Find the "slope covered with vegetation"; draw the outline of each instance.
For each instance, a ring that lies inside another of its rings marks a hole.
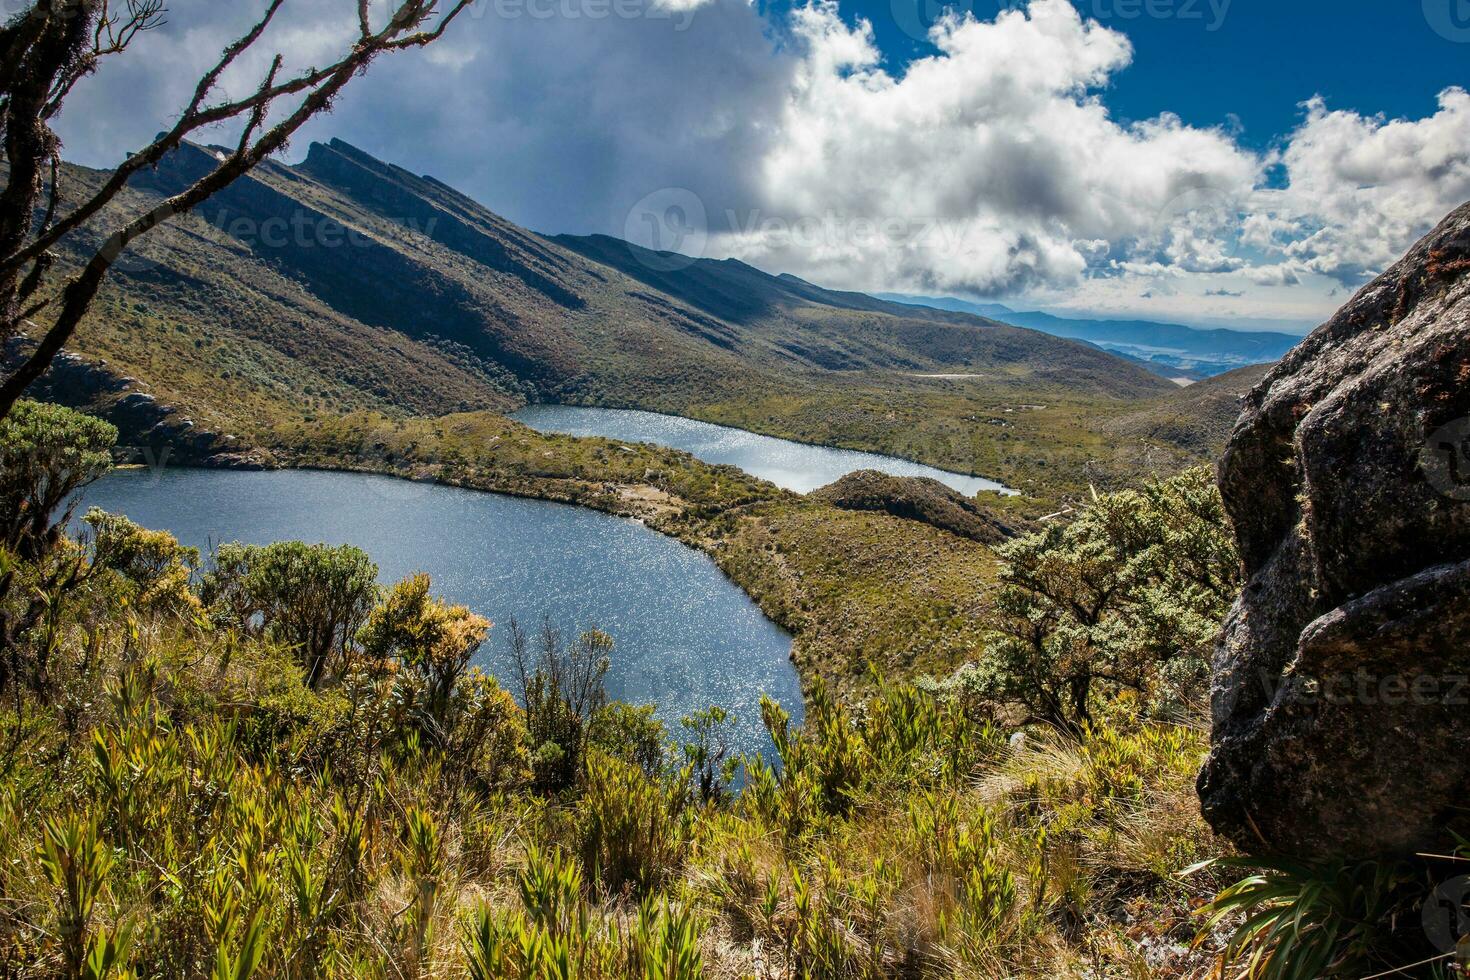
[[[1212,878],[1179,879],[1174,872],[1215,847],[1194,812],[1191,784],[1203,739],[1148,706],[1170,700],[1185,672],[1150,668],[1135,654],[1133,681],[1092,687],[1080,741],[1049,724],[1016,741],[1005,707],[1023,702],[995,685],[1024,683],[970,670],[932,682],[882,681],[845,702],[813,683],[805,726],[795,730],[773,704],[764,709],[774,747],[768,759],[730,757],[719,705],[663,732],[644,709],[607,702],[600,686],[611,644],[602,634],[530,636],[436,600],[424,575],[383,590],[369,558],[351,547],[225,545],[206,558],[120,517],[92,512],[78,541],[64,535],[62,500],[108,467],[109,426],[54,407],[25,404],[0,426],[5,524],[0,619],[4,626],[4,792],[0,796],[0,874],[8,901],[0,922],[0,956],[9,972],[70,975],[615,977],[1056,975],[1088,968],[1194,970],[1208,957],[1189,953],[1191,899],[1206,895]],[[1155,535],[1122,539],[1101,519],[1060,544],[1035,542],[1079,588],[1090,573],[1080,556],[1098,547],[1140,547],[1132,580],[1106,586],[1118,597],[1166,587],[1187,607],[1209,612],[1176,583],[1166,512],[1197,496],[1197,476],[1119,504]],[[505,688],[467,665],[484,642],[507,642],[522,670]],[[1013,601],[1052,602],[1018,550],[1002,581]],[[1098,610],[1100,618],[1129,615],[1121,601]],[[1073,629],[1060,621],[1042,656]],[[1099,640],[1095,659],[1125,656]]]
[[[917,308],[829,290],[731,262],[699,261],[668,272],[655,255],[611,239],[545,238],[516,227],[432,178],[415,176],[336,141],[315,145],[299,165],[265,164],[190,215],[161,227],[116,270],[74,343],[75,352],[110,369],[208,430],[258,443],[270,425],[369,410],[392,417],[431,416],[470,410],[505,411],[532,399],[643,408],[705,419],[805,441],[878,451],[992,477],[1041,497],[1073,494],[1091,484],[1122,486],[1153,469],[1199,459],[1197,446],[1173,444],[1169,431],[1136,433],[1121,441],[1103,423],[1169,391],[1166,381],[1090,346],[962,314]],[[107,212],[147,208],[212,162],[210,150],[187,146],[132,183]],[[81,192],[102,179],[97,172],[68,166],[63,183]]]

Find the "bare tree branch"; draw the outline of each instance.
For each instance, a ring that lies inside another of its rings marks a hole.
[[[284,62],[277,53],[263,81],[245,98],[206,104],[225,72],[258,43],[288,0],[270,0],[252,28],[225,48],[216,64],[200,78],[192,98],[172,128],[119,165],[92,196],[58,220],[56,139],[45,124],[78,80],[94,70],[98,57],[121,52],[141,33],[161,24],[163,0],[127,0],[126,14],[113,15],[106,0],[78,0],[81,22],[61,23],[49,13],[55,0],[37,0],[28,14],[0,32],[0,77],[40,77],[41,85],[4,91],[0,119],[10,160],[9,180],[0,201],[0,342],[18,332],[24,319],[55,303],[58,312],[31,355],[0,387],[0,418],[4,417],[29,385],[40,377],[76,330],[113,264],[130,244],[178,214],[187,213],[287,145],[291,137],[313,116],[328,110],[341,90],[381,53],[424,46],[438,40],[473,0],[457,0],[441,15],[438,0],[401,0],[383,28],[374,31],[368,0],[357,4],[359,37],[351,49],[325,69],[308,69],[283,81],[279,78]],[[49,251],[71,233],[96,218],[137,173],[158,163],[200,128],[243,117],[243,130],[233,153],[183,191],[114,230],[58,293],[22,311],[18,306],[38,289],[51,262]],[[38,230],[30,231],[41,192],[40,168],[48,157],[52,162],[52,196]],[[277,126],[265,128],[275,103],[297,95],[301,99]],[[33,262],[31,273],[21,282],[20,271]]]

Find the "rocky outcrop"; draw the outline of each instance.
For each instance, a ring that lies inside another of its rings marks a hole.
[[[1017,531],[1013,524],[997,517],[970,499],[934,479],[919,477],[896,477],[872,470],[861,470],[849,474],[837,481],[812,493],[811,497],[847,510],[879,511],[905,519],[919,521],[967,538],[989,544],[996,544],[1016,535]]]
[[[238,437],[206,429],[178,409],[159,402],[139,380],[118,374],[104,360],[92,360],[64,351],[56,357],[47,373],[27,392],[28,397],[64,405],[104,419],[117,427],[119,434],[116,455],[119,461],[153,466],[178,465],[244,469],[268,468],[274,464],[269,454],[246,445]],[[0,363],[8,371],[19,358],[25,341],[15,340],[0,353]]]
[[[1460,209],[1285,358],[1248,396],[1220,466],[1220,482],[1249,582],[1228,618],[1214,664],[1212,752],[1198,781],[1205,817],[1248,850],[1312,857],[1409,853],[1440,848],[1470,827],[1470,315],[1470,207]]]

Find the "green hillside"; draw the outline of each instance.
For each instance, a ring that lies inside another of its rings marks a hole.
[[[299,165],[268,164],[189,215],[163,226],[115,274],[74,346],[77,352],[145,385],[150,394],[207,428],[257,442],[280,424],[364,410],[398,418],[480,410],[503,412],[532,400],[636,407],[691,416],[802,440],[879,451],[997,478],[1041,497],[1078,492],[1087,482],[1131,480],[1152,457],[1192,458],[1192,448],[1119,441],[1101,423],[1172,391],[1167,381],[1091,346],[958,313],[910,307],[764,273],[738,262],[703,260],[674,271],[626,243],[606,238],[546,238],[518,228],[440,182],[408,173],[335,141],[314,145]],[[211,163],[212,150],[189,146],[135,182],[114,208],[131,210],[152,205]],[[67,180],[89,185],[102,175],[73,166]]]

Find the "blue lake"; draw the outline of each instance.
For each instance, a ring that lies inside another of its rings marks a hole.
[[[800,685],[790,658],[791,640],[703,554],[634,522],[575,507],[366,475],[309,471],[235,472],[181,469],[117,470],[85,491],[83,504],[125,514],[144,526],[170,530],[185,543],[206,550],[214,543],[237,541],[261,544],[290,539],[360,546],[373,557],[386,584],[420,570],[431,574],[436,592],[499,623],[478,662],[514,691],[503,625],[513,616],[532,631],[546,618],[567,632],[597,627],[616,641],[608,683],[610,696],[635,703],[655,703],[665,723],[676,728],[680,716],[715,703],[735,713],[740,750],[765,752],[769,744],[759,719],[760,694],[770,694],[799,720],[802,713]]]
[[[559,405],[532,405],[511,416],[534,430],[580,436],[598,436],[630,443],[647,443],[683,450],[708,463],[733,465],[751,474],[798,493],[806,493],[829,484],[856,470],[870,469],[896,476],[917,476],[933,478],[968,496],[984,491],[1015,493],[996,481],[952,472],[884,455],[800,443],[700,421],[642,411]]]

